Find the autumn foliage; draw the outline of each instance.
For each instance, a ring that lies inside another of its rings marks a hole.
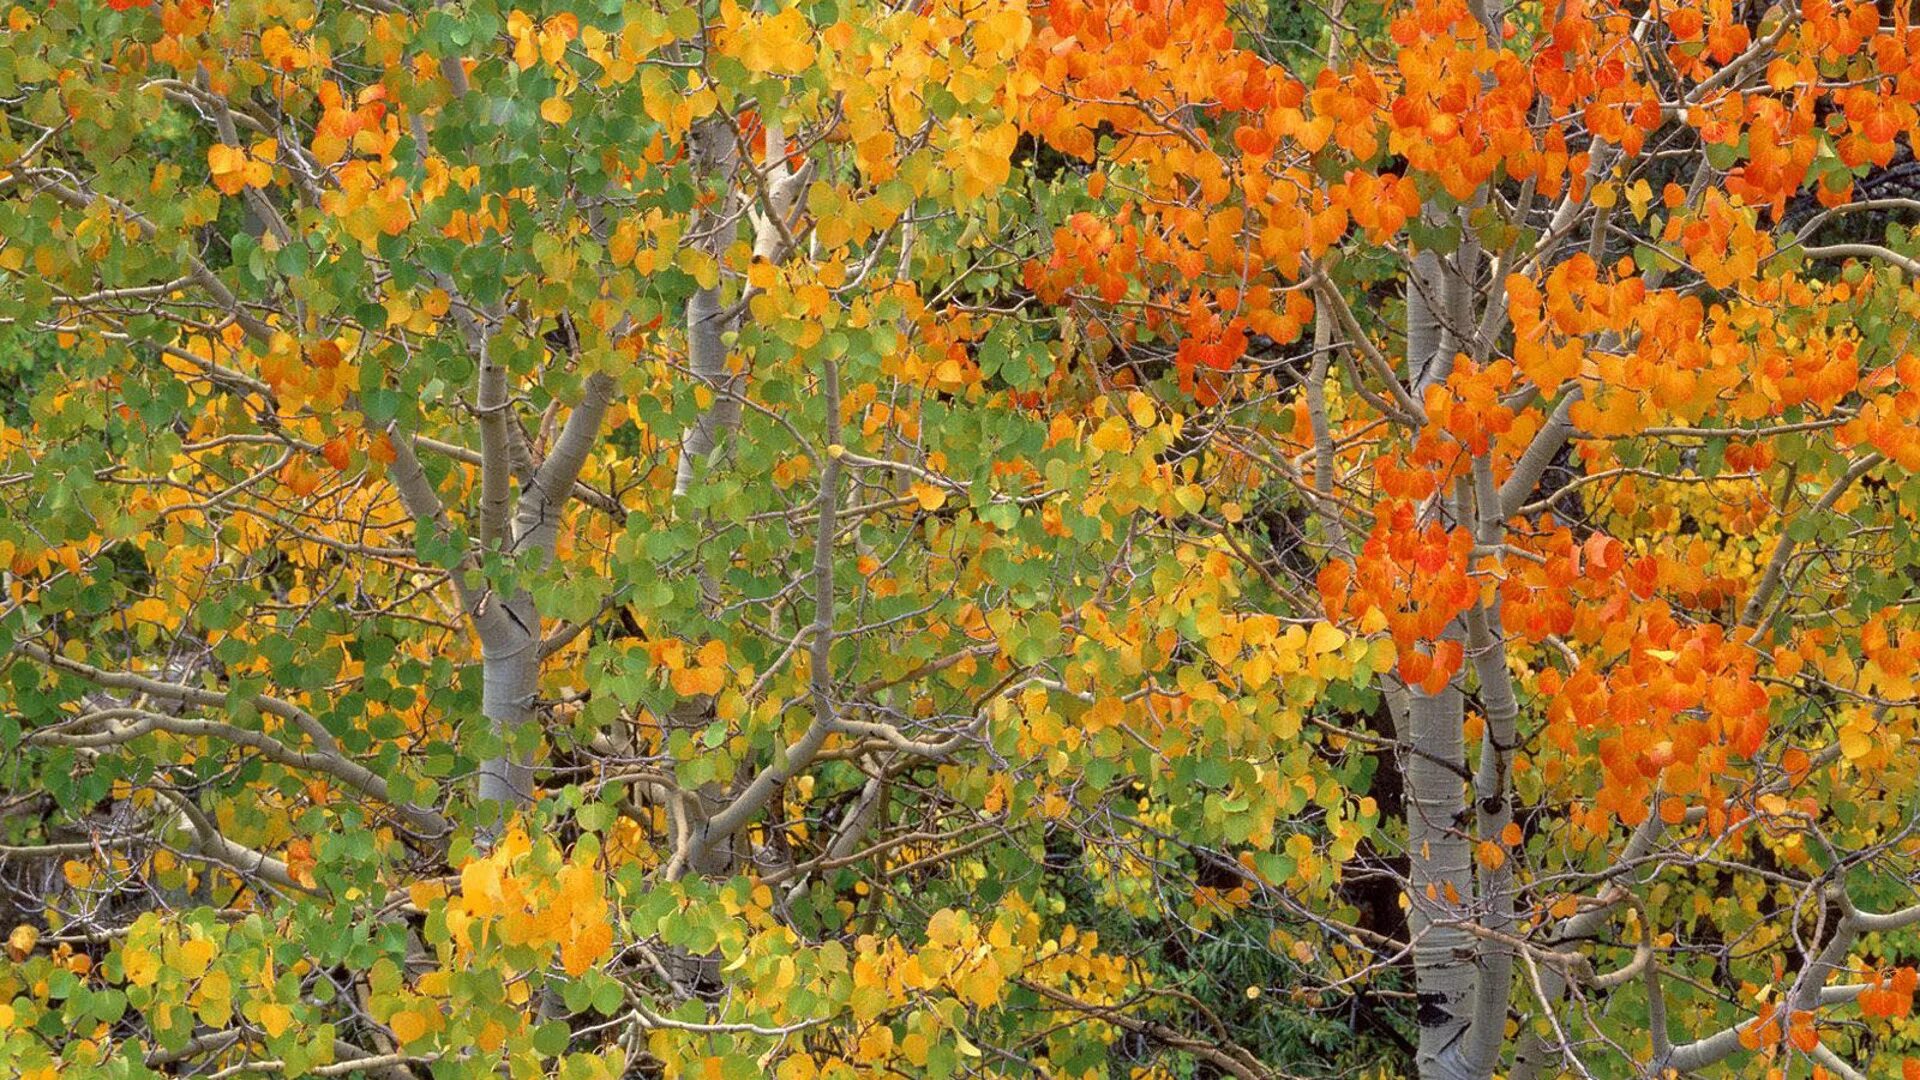
[[[1920,285],[1920,28],[1893,4],[1128,0],[568,4],[63,0],[6,7],[0,80],[0,1072],[8,1076],[755,1077],[1835,1077],[1918,1076],[1920,625]]]

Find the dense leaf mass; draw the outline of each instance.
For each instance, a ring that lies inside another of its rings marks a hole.
[[[1920,1077],[1920,687],[1920,241],[1915,240],[1920,37],[1908,5],[1826,0],[1328,0],[760,0],[0,0],[0,1075],[21,1077],[1140,1078]]]

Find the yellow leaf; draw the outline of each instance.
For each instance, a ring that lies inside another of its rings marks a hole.
[[[408,297],[403,294],[395,294],[385,301],[388,326],[405,325],[412,319],[415,312]]]
[[[425,1017],[415,1010],[402,1010],[391,1015],[389,1023],[397,1040],[403,1044],[410,1044],[421,1038],[427,1033],[428,1025]]]
[[[997,55],[1007,55],[1025,45],[1031,34],[1032,24],[1024,10],[1008,7],[976,22],[974,28],[974,40],[987,52]]]
[[[975,969],[961,979],[959,988],[962,998],[981,1008],[993,1007],[999,1000],[1003,981],[997,967],[989,964]]]
[[[608,244],[608,254],[614,265],[623,266],[632,262],[638,253],[641,236],[639,223],[631,219],[623,220],[616,226]]]
[[[1370,649],[1369,666],[1378,671],[1389,670],[1397,664],[1397,648],[1391,638],[1382,637],[1373,640]]]
[[[675,262],[680,268],[694,278],[697,285],[703,289],[714,288],[719,282],[719,268],[716,260],[695,248],[687,247],[680,250],[675,257]]]
[[[1102,422],[1093,434],[1089,441],[1094,449],[1104,452],[1126,453],[1132,449],[1133,437],[1125,422],[1118,417],[1110,416]]]
[[[122,956],[121,961],[123,970],[128,983],[140,987],[150,987],[156,982],[160,969],[159,959],[148,949],[129,949]]]
[[[950,948],[960,943],[966,927],[965,919],[960,913],[952,909],[941,909],[933,914],[929,920],[927,931],[928,942],[932,945],[946,948]]]
[[[243,177],[245,185],[250,187],[261,188],[268,186],[272,178],[272,167],[270,163],[256,160],[248,161]]]
[[[205,976],[192,1000],[202,1021],[211,1025],[224,1025],[230,1019],[231,1001],[231,980],[225,970],[215,970]]]
[[[900,1053],[908,1062],[916,1067],[922,1067],[926,1065],[929,1055],[930,1047],[926,1036],[918,1032],[911,1032],[900,1042]]]
[[[1870,754],[1873,749],[1873,740],[1871,736],[1871,728],[1849,725],[1839,731],[1839,741],[1843,755],[1849,760],[1857,760]]]
[[[1652,190],[1647,180],[1643,178],[1638,180],[1627,190],[1626,194],[1632,214],[1637,221],[1644,221],[1648,207],[1653,197]]]
[[[38,942],[39,934],[37,929],[29,925],[21,924],[13,929],[7,939],[7,949],[9,957],[16,963],[25,961]]]
[[[1018,138],[1018,128],[1008,122],[984,132],[973,132],[963,125],[956,125],[955,134],[956,146],[949,151],[948,162],[960,175],[962,193],[969,198],[975,198],[1006,183],[1011,171],[1011,155]]]
[[[945,503],[947,495],[944,490],[931,484],[916,482],[910,486],[910,490],[923,510],[931,512],[939,510]]]
[[[1332,652],[1340,648],[1347,640],[1347,634],[1325,621],[1315,622],[1310,632],[1307,648],[1310,654],[1319,655]]]
[[[257,1016],[258,1022],[269,1038],[277,1038],[287,1030],[293,1020],[291,1010],[285,1005],[275,1002],[268,1002],[259,1006]]]
[[[237,195],[246,185],[247,181],[244,174],[248,164],[245,152],[239,148],[223,144],[214,144],[208,148],[208,164],[215,186],[226,195]]]
[[[180,944],[180,965],[181,973],[189,978],[196,978],[205,971],[216,952],[214,944],[210,941],[198,938],[189,938]]]
[[[1143,429],[1152,429],[1156,420],[1156,412],[1151,398],[1146,394],[1136,391],[1128,395],[1127,405],[1128,411],[1135,425]]]
[[[565,124],[571,119],[572,111],[570,103],[564,98],[556,95],[543,101],[539,110],[540,116],[548,122],[557,125]]]
[[[807,69],[813,63],[814,49],[809,39],[809,28],[804,17],[797,8],[790,8],[741,31],[739,60],[750,71],[759,74],[796,74]]]

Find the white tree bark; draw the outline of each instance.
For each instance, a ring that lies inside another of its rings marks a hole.
[[[697,290],[686,302],[685,315],[689,367],[695,379],[713,395],[683,439],[674,484],[676,497],[689,493],[697,470],[703,468],[723,439],[739,422],[745,374],[729,372],[726,338],[738,321],[723,305],[720,281],[710,287]],[[730,175],[736,159],[730,122],[727,117],[713,117],[696,124],[689,136],[690,152],[697,173],[705,180]],[[718,215],[697,215],[691,231],[699,237],[702,250],[716,261],[727,251],[737,231],[737,218],[732,217],[731,179],[727,196],[717,201]]]
[[[1409,920],[1416,974],[1418,1036],[1416,1062],[1422,1080],[1473,1080],[1478,1077],[1469,1056],[1467,1038],[1474,1021],[1478,939],[1463,926],[1471,919],[1475,892],[1465,776],[1463,695],[1451,684],[1436,695],[1412,689],[1403,773],[1406,781],[1410,873]]]

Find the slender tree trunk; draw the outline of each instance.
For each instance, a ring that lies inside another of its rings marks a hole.
[[[1478,1080],[1467,1059],[1467,1036],[1474,1017],[1478,941],[1463,925],[1472,917],[1474,886],[1465,775],[1463,694],[1452,684],[1435,696],[1413,689],[1409,708],[1407,757],[1405,762],[1410,868],[1409,924],[1416,972],[1418,1043],[1416,1060],[1421,1080]]]
[[[1441,342],[1441,311],[1444,273],[1440,257],[1436,253],[1424,251],[1414,256],[1406,291],[1407,325],[1406,350],[1407,382],[1416,387],[1424,385],[1440,352]]]
[[[483,674],[482,712],[490,724],[493,735],[507,743],[499,752],[481,762],[476,791],[479,802],[497,804],[504,815],[531,802],[533,787],[532,750],[515,746],[524,740],[523,729],[533,722],[540,670],[539,653],[539,617],[530,596],[522,595],[509,602],[510,626],[482,636]]]
[[[685,311],[689,366],[694,377],[714,395],[683,438],[674,487],[675,496],[688,494],[696,474],[739,421],[745,378],[729,371],[725,335],[734,325],[722,303],[720,282],[712,287],[698,290],[686,302]],[[690,136],[694,166],[706,176],[729,174],[736,156],[729,142],[731,131],[724,118],[713,118],[696,125]],[[736,234],[736,226],[704,215],[694,221],[693,232],[709,231],[705,245],[706,254],[717,259],[722,256]],[[724,216],[732,213],[732,192],[718,202],[718,214]]]
[[[1490,609],[1476,609],[1468,615],[1470,657],[1479,682],[1485,725],[1474,788],[1477,834],[1483,842],[1498,844],[1504,854],[1498,865],[1482,868],[1480,895],[1481,926],[1493,933],[1512,937],[1516,926],[1513,852],[1509,851],[1504,836],[1513,819],[1509,780],[1511,755],[1517,741],[1518,706],[1507,665],[1504,637],[1497,603]],[[1479,963],[1468,1056],[1473,1075],[1491,1077],[1501,1061],[1515,956],[1511,948],[1494,938],[1479,941]]]
[[[728,355],[723,334],[730,328],[717,287],[695,291],[686,304],[689,365],[695,378],[715,395],[685,436],[676,472],[675,495],[686,495],[690,489],[697,469],[703,468],[726,434],[737,424],[741,413],[740,394],[744,380],[728,371]]]
[[[1488,955],[1487,944],[1467,924],[1511,925],[1510,876],[1491,875],[1483,898],[1474,871],[1474,837],[1485,838],[1488,827],[1505,828],[1504,799],[1495,810],[1483,802],[1477,814],[1469,799],[1498,797],[1505,766],[1483,754],[1480,775],[1471,790],[1465,751],[1464,671],[1438,695],[1412,689],[1404,735],[1410,870],[1409,920],[1416,974],[1418,1042],[1415,1059],[1421,1080],[1489,1080],[1502,1043],[1512,957]],[[1449,259],[1432,252],[1418,253],[1410,270],[1407,294],[1408,379],[1416,399],[1449,376],[1464,333],[1472,329],[1470,285],[1480,253],[1476,246]],[[1441,493],[1431,507],[1452,519],[1452,526],[1484,531],[1489,523],[1473,511],[1475,488],[1462,486],[1455,506]],[[1469,620],[1463,617],[1446,631],[1453,641],[1469,637]],[[1505,730],[1495,737],[1511,743],[1511,713]]]

